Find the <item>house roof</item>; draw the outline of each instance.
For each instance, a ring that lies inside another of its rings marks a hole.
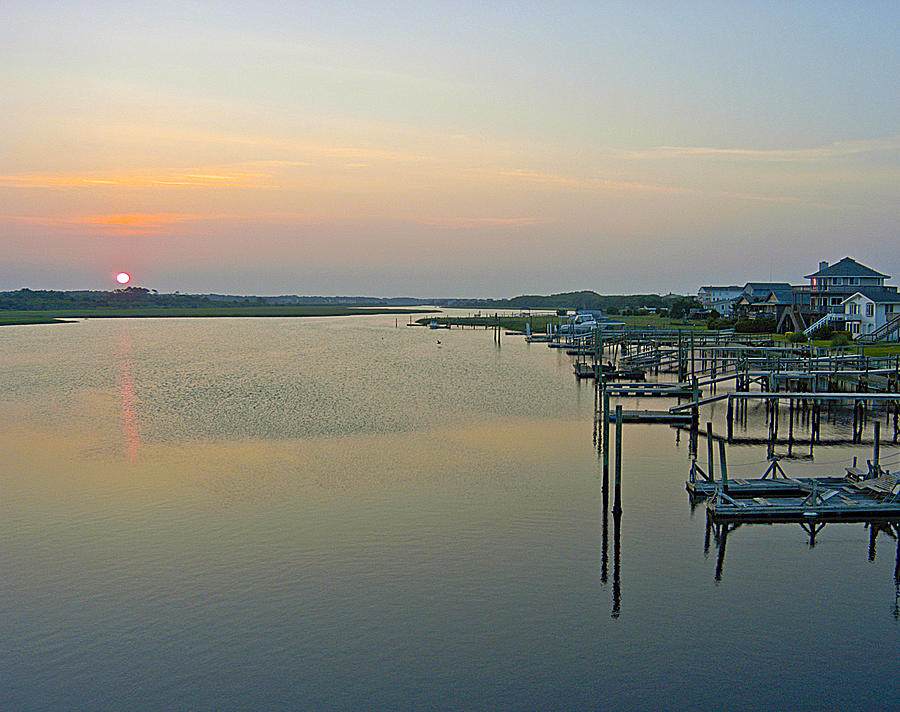
[[[889,278],[890,275],[883,274],[861,264],[849,257],[845,257],[839,261],[814,273],[805,276],[805,278],[834,277],[870,277]]]
[[[791,292],[791,285],[788,283],[766,282],[747,282],[743,289],[746,291],[748,288],[756,292],[762,292],[767,293],[770,291],[788,290],[786,291]]]
[[[741,291],[742,287],[735,285],[729,286],[701,286],[699,290],[714,291]]]
[[[854,293],[842,301],[842,304],[851,300],[859,294],[877,303],[900,303],[900,294],[896,289],[873,287],[859,287]]]
[[[778,301],[774,303],[791,304],[794,302],[794,294],[789,284],[786,288],[774,288],[769,290],[766,299],[770,301],[773,294]]]

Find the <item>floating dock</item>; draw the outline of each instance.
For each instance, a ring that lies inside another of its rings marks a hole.
[[[640,410],[622,410],[622,423],[690,423],[692,416],[688,413],[672,413],[668,411]],[[616,411],[610,412],[610,422],[616,422]]]
[[[605,387],[611,397],[654,397],[693,398],[699,393],[690,386],[683,384],[641,383],[621,383],[617,385],[612,385]]]
[[[772,459],[766,472],[759,479],[729,478],[724,455],[725,445],[720,442],[720,481],[713,477],[712,444],[709,440],[708,474],[694,460],[686,487],[693,502],[706,498],[707,515],[716,523],[767,522],[786,522],[867,521],[900,517],[900,476],[881,469],[878,459],[878,446],[866,469],[857,468],[855,457],[853,467],[847,467],[845,476],[791,477],[784,472],[777,459]]]
[[[770,499],[760,496],[747,499],[733,497],[720,489],[707,503],[707,511],[713,521],[720,523],[746,522],[750,523],[775,522],[859,522],[900,518],[900,501],[893,499],[880,499],[872,494],[845,485],[837,488],[816,488],[808,494],[796,496],[781,496]]]
[[[638,369],[614,370],[607,370],[605,366],[603,369],[603,379],[606,381],[611,381],[623,379],[643,379],[645,376],[645,371]],[[575,376],[580,379],[585,378],[595,379],[597,376],[597,367],[593,364],[577,361],[574,364],[573,369]]]

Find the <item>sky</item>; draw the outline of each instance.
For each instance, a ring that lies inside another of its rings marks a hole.
[[[695,292],[700,285],[774,280],[800,283],[820,262],[849,256],[900,279],[900,2],[652,2],[360,1],[148,2],[5,0],[0,9],[0,288],[111,289],[119,269],[131,272],[137,285],[165,291],[265,294],[497,297],[587,289],[604,293]]]

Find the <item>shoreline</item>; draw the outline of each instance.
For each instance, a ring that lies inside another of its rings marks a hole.
[[[433,308],[388,307],[315,305],[303,306],[278,306],[203,307],[113,308],[0,312],[0,326],[12,326],[75,323],[74,319],[117,318],[230,318],[253,317],[304,317],[349,316],[388,314],[402,315],[435,313],[439,311]]]

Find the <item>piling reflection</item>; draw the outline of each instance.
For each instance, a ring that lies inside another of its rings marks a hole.
[[[785,439],[768,435],[764,436],[754,435],[726,437],[713,432],[709,428],[705,432],[701,427],[695,430],[688,425],[670,425],[676,431],[675,438],[676,446],[680,441],[682,431],[686,431],[693,443],[701,438],[707,441],[707,445],[720,442],[735,446],[761,446],[766,448],[766,460],[780,459],[804,461],[814,460],[816,447],[863,446],[874,446],[876,442],[874,431],[867,437],[865,433],[848,436],[835,435],[831,437],[819,438],[801,438]],[[700,455],[701,448],[695,445],[689,449],[689,459]],[[885,442],[884,438],[877,441]],[[876,425],[881,423],[876,421]]]
[[[621,589],[621,520],[622,514],[621,505],[618,508],[614,507],[612,511],[613,528],[612,583],[612,604],[610,617],[616,619],[620,617],[622,600]],[[604,473],[602,488],[602,501],[601,558],[600,577],[601,583],[605,585],[608,581],[609,557],[609,519],[610,515],[609,504],[609,480],[608,471]]]
[[[894,576],[895,596],[892,612],[894,618],[900,621],[900,520],[888,520],[866,522],[862,524],[869,532],[867,547],[867,558],[869,562],[875,562],[877,553],[877,540],[880,535],[895,542],[895,561]],[[759,524],[741,523],[717,523],[707,516],[704,538],[704,558],[708,557],[711,539],[714,544],[717,552],[714,576],[714,580],[717,585],[722,582],[724,576],[726,552],[729,537],[733,532],[742,527],[763,526]],[[817,523],[799,522],[798,525],[807,537],[807,543],[810,549],[815,547],[819,536],[829,523],[821,522]],[[792,526],[789,524],[776,524],[773,526]]]
[[[613,513],[613,528],[614,532],[613,553],[613,577],[612,606],[611,617],[615,619],[619,618],[621,610],[621,538],[620,534],[621,512],[618,511]]]

